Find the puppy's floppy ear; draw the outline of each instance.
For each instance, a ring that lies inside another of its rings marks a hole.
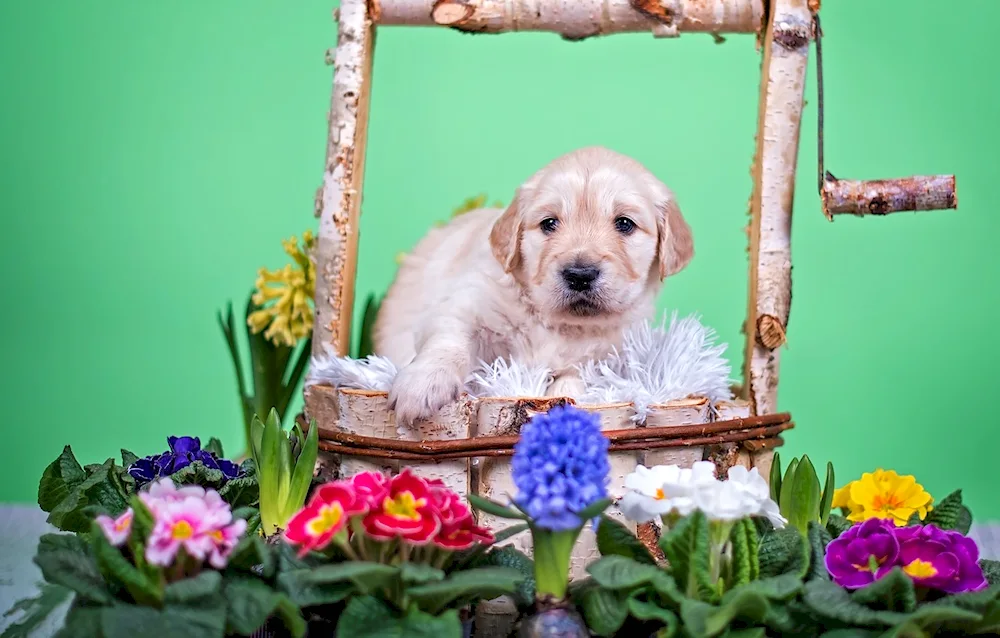
[[[672,192],[665,186],[660,183],[657,193],[656,207],[658,214],[657,220],[658,238],[657,258],[659,267],[659,273],[661,281],[683,269],[692,260],[694,251],[692,234],[689,226],[682,215]]]
[[[519,191],[506,210],[493,225],[489,239],[493,254],[506,273],[510,273],[517,267],[520,256],[520,247],[522,224],[519,201],[521,195]]]

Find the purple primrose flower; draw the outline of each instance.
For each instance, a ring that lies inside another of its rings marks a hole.
[[[873,582],[890,571],[897,565],[900,549],[900,545],[894,533],[895,527],[891,520],[872,518],[852,527],[828,544],[825,559],[826,566],[835,583],[849,589],[861,588]]]
[[[573,407],[558,406],[545,413],[534,416],[522,429],[512,457],[513,480],[517,488],[516,502],[532,519],[534,525],[541,529],[560,531],[576,529],[583,525],[578,513],[591,504],[606,497],[609,467],[608,458],[608,440],[601,434],[599,420],[595,415]]]
[[[894,533],[900,544],[899,563],[903,570],[917,585],[949,593],[957,593],[981,590],[988,586],[979,562],[979,551],[975,541],[955,531],[943,530],[932,524],[900,528]]]
[[[127,468],[127,472],[134,478],[138,488],[158,478],[169,476],[197,461],[202,463],[205,467],[221,471],[226,481],[241,476],[241,467],[228,460],[219,458],[209,451],[201,449],[200,439],[196,437],[178,437],[172,436],[167,438],[169,449],[161,454],[148,456],[137,460]]]

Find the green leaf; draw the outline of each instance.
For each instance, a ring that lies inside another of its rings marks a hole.
[[[338,620],[336,634],[337,638],[461,638],[461,625],[457,610],[451,609],[437,616],[413,608],[402,618],[384,603],[374,597],[365,596],[352,598]]]
[[[770,498],[776,503],[780,504],[780,496],[782,484],[781,464],[780,455],[777,451],[773,456],[769,479]]]
[[[104,638],[101,628],[101,613],[104,608],[99,606],[93,606],[83,603],[80,598],[76,598],[68,611],[62,627],[53,638]]]
[[[353,561],[323,565],[312,570],[310,580],[312,584],[318,585],[345,582],[351,582],[362,594],[368,594],[383,588],[399,578],[399,569],[393,566],[370,562]]]
[[[226,477],[221,470],[207,467],[200,461],[195,461],[170,475],[170,479],[177,485],[196,485],[213,488],[222,486],[226,481]]]
[[[953,529],[964,535],[968,535],[973,521],[972,513],[967,506],[963,505],[960,509],[955,525]]]
[[[221,574],[215,571],[205,570],[195,577],[177,581],[167,586],[165,594],[165,600],[167,604],[180,604],[195,603],[201,600],[210,598],[221,591]]]
[[[254,473],[249,475],[228,480],[218,491],[221,497],[234,509],[251,506],[259,502],[259,488]]]
[[[248,635],[264,625],[270,617],[278,612],[283,603],[286,607],[282,616],[293,636],[300,637],[305,634],[305,621],[284,594],[275,591],[263,581],[248,577],[236,577],[227,580],[224,585],[224,594],[227,604],[226,621],[229,634]]]
[[[119,450],[120,452],[122,460],[122,467],[127,468],[136,462],[140,458],[130,451],[123,448]]]
[[[782,514],[786,516],[785,511],[793,505],[791,492],[793,487],[795,474],[799,462],[799,458],[792,458],[787,467],[781,482],[781,489],[779,493],[779,498],[778,503],[781,508]]]
[[[90,554],[89,549],[78,536],[47,534],[41,537],[34,561],[48,582],[66,587],[74,591],[81,598],[98,603],[109,604],[113,598],[104,579],[101,574],[96,563]]]
[[[109,475],[114,467],[114,460],[109,458],[104,464],[89,466],[83,469],[89,475],[81,482],[77,483],[70,488],[68,494],[51,511],[46,521],[60,530],[82,533],[89,531],[91,518],[85,512],[86,507],[100,503],[91,501],[88,496],[95,487],[109,480]],[[107,513],[116,514],[119,512],[111,510]]]
[[[582,524],[600,515],[611,505],[612,501],[611,499],[602,499],[592,503],[576,514],[580,517]]]
[[[279,433],[278,440],[278,496],[279,512],[281,512],[281,526],[283,526],[286,514],[290,514],[285,510],[289,498],[293,468],[294,464],[291,453],[291,443],[286,432],[281,426],[281,420],[276,410],[272,408],[267,419],[267,424],[277,429]]]
[[[380,305],[380,300],[375,294],[369,294],[366,300],[360,332],[358,347],[354,358],[358,359],[362,359],[374,353],[373,340],[373,333],[374,325]]]
[[[606,515],[602,515],[596,534],[597,546],[601,555],[606,556],[615,555],[627,557],[642,563],[654,565],[655,561],[641,541],[622,523]]]
[[[832,505],[833,496],[836,489],[834,468],[832,462],[827,462],[825,482],[822,494],[822,500],[820,506],[820,521],[821,525],[826,526],[829,518]]]
[[[730,588],[750,582],[753,569],[751,563],[758,563],[756,553],[751,551],[751,542],[747,534],[752,534],[756,539],[756,530],[747,519],[743,519],[734,525],[730,535],[731,547],[731,572],[726,586]]]
[[[326,605],[337,603],[356,593],[357,589],[353,583],[349,581],[318,584],[312,581],[310,568],[279,572],[276,581],[278,589],[283,593],[296,605],[303,608]]]
[[[93,551],[99,568],[106,579],[116,581],[127,590],[134,600],[139,604],[149,606],[159,606],[163,600],[164,592],[161,583],[152,579],[149,574],[139,569],[123,556],[122,552],[108,542],[96,521],[92,526],[91,539]]]
[[[803,577],[807,574],[809,566],[810,548],[805,538],[794,528],[790,526],[782,529],[775,529],[762,536],[758,553],[761,577],[770,577],[790,573]]]
[[[792,574],[778,577],[754,581],[728,591],[716,607],[696,600],[686,600],[681,603],[681,619],[687,632],[696,636],[713,636],[720,635],[735,621],[756,624],[764,622],[775,604],[793,599],[802,591],[802,583]]]
[[[962,490],[956,490],[934,506],[934,507],[927,515],[924,521],[925,524],[933,524],[945,530],[953,530],[957,525],[962,506]]]
[[[617,555],[609,555],[601,558],[587,566],[586,570],[601,587],[614,590],[629,590],[643,585],[650,584],[661,575],[661,571],[658,567],[623,556]]]
[[[284,505],[286,514],[289,518],[303,506],[313,478],[318,454],[318,427],[314,419],[311,423],[299,456],[295,463],[291,478],[291,482],[287,499]]]
[[[287,446],[287,439],[282,442],[284,435],[279,423],[269,418],[263,427],[263,435],[260,446],[260,458],[257,459],[260,506],[263,528],[266,535],[274,534],[281,522],[281,465],[282,445]]]
[[[871,609],[853,599],[848,591],[830,581],[817,579],[806,583],[803,600],[812,615],[825,626],[830,620],[856,627],[873,628],[894,626],[907,620],[907,614],[889,611]]]
[[[18,600],[3,614],[4,618],[20,615],[18,619],[11,622],[0,636],[0,638],[30,638],[36,634],[54,612],[73,597],[73,591],[60,585],[56,585],[41,581],[38,585],[38,593],[35,597]]]
[[[1000,585],[1000,561],[983,559],[979,563],[981,568],[987,581],[990,585]]]
[[[237,568],[245,571],[249,571],[256,567],[260,568],[260,575],[264,578],[269,579],[275,574],[275,555],[261,536],[257,535],[241,537],[229,559],[230,567]]]
[[[692,514],[681,519],[676,525],[661,537],[660,546],[670,565],[670,571],[678,585],[692,598],[703,600],[710,600],[717,596],[717,590],[710,578],[710,548],[708,522],[706,517],[699,509]]]
[[[820,502],[821,498],[819,481],[814,466],[807,455],[803,455],[796,467],[794,478],[789,494],[790,501],[787,518],[790,526],[798,529],[804,536],[807,532],[809,521],[820,521]]]
[[[526,554],[509,545],[500,547],[494,547],[486,552],[480,559],[465,567],[484,567],[488,566],[503,567],[514,569],[521,573],[524,579],[518,586],[512,597],[519,608],[525,608],[533,604],[535,600],[535,589],[534,562]]]
[[[908,613],[914,611],[917,606],[917,597],[913,581],[903,573],[902,568],[896,567],[886,575],[867,586],[854,592],[851,596],[852,600],[873,609],[880,609],[888,611]]]
[[[443,580],[445,577],[445,572],[430,565],[419,563],[403,563],[399,569],[399,575],[403,583],[412,584],[421,584]]]
[[[218,459],[224,459],[225,457],[221,441],[215,437],[211,437],[208,442],[204,447],[203,450],[215,455]]]
[[[810,548],[809,569],[807,576],[808,579],[818,578],[825,579],[829,579],[829,574],[825,565],[825,554],[827,545],[832,541],[832,537],[824,526],[816,522],[810,522],[808,528],[808,540]]]
[[[748,543],[748,549],[750,556],[750,580],[758,580],[760,576],[759,551],[760,543],[760,537],[757,531],[757,528],[752,519],[744,518],[736,525],[742,525],[746,527],[746,535]]]
[[[831,514],[826,525],[828,531],[833,538],[836,538],[848,530],[851,526],[851,522],[841,515]]]
[[[526,516],[512,507],[503,505],[499,503],[474,494],[468,494],[466,498],[473,507],[477,510],[503,518],[512,519],[527,520]]]
[[[514,593],[525,577],[518,570],[500,567],[484,567],[452,573],[442,581],[432,582],[408,588],[407,595],[423,609],[433,613],[450,605],[453,601],[472,602],[494,598],[501,595]]]
[[[638,599],[634,596],[630,596],[627,602],[628,611],[631,616],[642,621],[656,621],[662,623],[667,630],[667,634],[672,634],[677,630],[678,622],[678,618],[674,612],[655,603]]]
[[[598,587],[585,590],[580,601],[580,605],[588,628],[599,636],[612,636],[621,628],[628,616],[629,610],[623,595],[614,591]]]
[[[494,541],[494,545],[501,543],[523,532],[527,531],[529,527],[527,523],[520,523],[509,526],[494,534],[495,539]]]
[[[48,465],[44,471],[39,483],[37,501],[43,511],[50,512],[69,495],[71,490],[76,487],[86,479],[86,475],[72,451],[71,447],[66,445],[58,458]]]

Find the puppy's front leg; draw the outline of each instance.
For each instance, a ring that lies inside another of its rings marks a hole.
[[[406,426],[412,425],[415,420],[430,418],[439,412],[441,408],[457,399],[463,390],[465,381],[470,371],[470,350],[471,344],[467,325],[459,320],[446,317],[435,322],[434,331],[419,348],[416,358],[398,373],[389,395],[389,407],[395,411],[397,423]]]
[[[546,395],[552,397],[561,397],[580,398],[586,389],[582,379],[574,370],[557,375],[546,391]]]

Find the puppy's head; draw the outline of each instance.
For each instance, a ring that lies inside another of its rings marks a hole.
[[[654,296],[662,280],[684,268],[694,254],[691,233],[676,204],[673,193],[638,162],[603,148],[585,148],[563,156],[542,169],[520,187],[512,203],[496,222],[489,237],[493,253],[504,269],[519,281],[534,306],[553,321],[578,324],[615,321]]]

